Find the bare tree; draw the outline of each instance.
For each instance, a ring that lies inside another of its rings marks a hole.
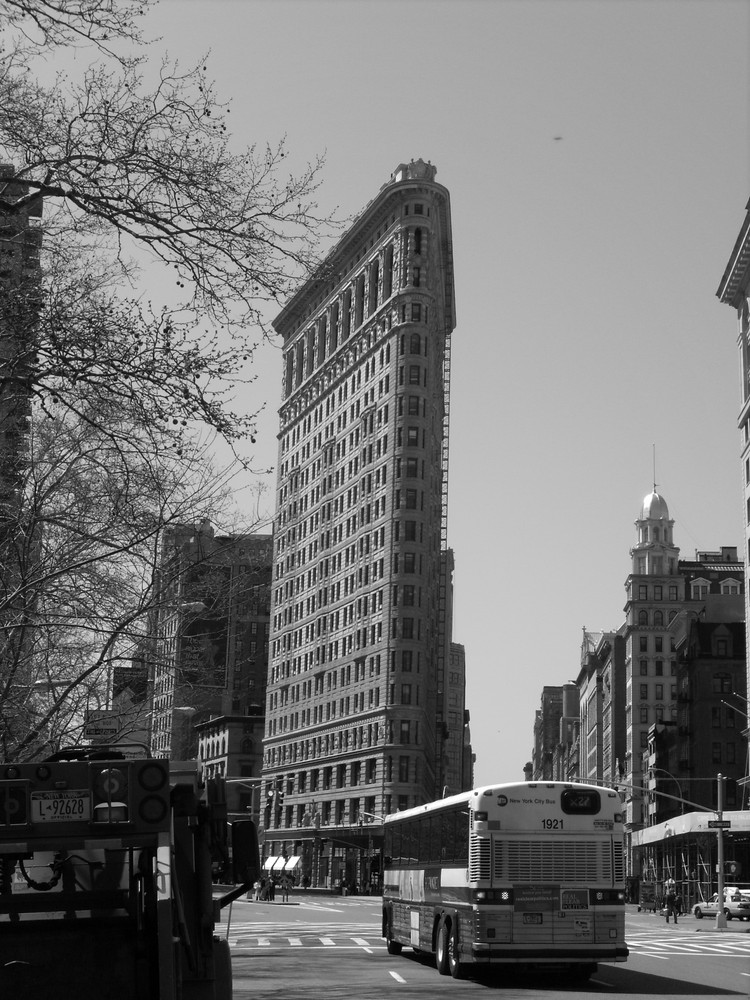
[[[181,458],[161,453],[144,429],[119,421],[110,413],[106,431],[58,406],[57,411],[35,421],[23,483],[23,514],[6,540],[0,606],[0,753],[5,760],[31,758],[80,737],[85,712],[105,707],[114,667],[134,660],[169,597],[160,558],[161,537],[168,527],[223,516],[231,486],[226,476],[212,469],[207,456],[190,444]]]
[[[0,216],[21,217],[43,203],[42,296],[29,318],[39,362],[29,377],[28,389],[42,399],[67,393],[71,382],[94,381],[142,395],[158,387],[158,410],[168,418],[206,421],[229,438],[252,433],[253,418],[241,418],[226,408],[227,385],[236,386],[265,327],[264,306],[282,299],[305,272],[318,263],[317,242],[331,220],[320,215],[314,199],[321,165],[318,158],[296,177],[285,173],[285,141],[235,152],[228,127],[230,108],[220,103],[203,63],[187,70],[166,59],[154,67],[138,30],[138,12],[148,4],[97,0],[0,0],[0,26],[12,40],[0,54],[0,151],[8,165],[0,185]],[[57,46],[92,45],[98,58],[77,80],[61,74],[47,87],[28,69]],[[166,307],[153,310],[123,296],[137,279],[137,265],[148,259],[159,261],[170,290]]]
[[[322,162],[317,158],[296,177],[287,172],[285,141],[238,150],[229,132],[230,108],[219,101],[204,62],[188,69],[165,57],[155,61],[139,25],[150,0],[0,0],[0,406],[0,689],[0,753],[5,759],[32,758],[79,734],[83,710],[100,706],[113,666],[135,657],[162,611],[163,587],[159,581],[160,537],[168,526],[224,516],[230,484],[211,469],[198,436],[202,427],[232,442],[254,434],[255,413],[238,411],[232,397],[251,380],[254,345],[265,335],[264,308],[282,299],[305,272],[316,266],[318,241],[333,222],[320,214],[315,199]],[[49,57],[68,47],[87,47],[92,60],[80,76],[49,76]],[[164,300],[152,306],[141,294],[140,274],[145,265],[158,268]]]

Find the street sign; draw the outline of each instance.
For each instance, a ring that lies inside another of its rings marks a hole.
[[[727,820],[709,820],[707,824],[708,828],[717,829],[731,829],[731,821]]]
[[[84,724],[83,737],[87,739],[111,738],[117,736],[120,730],[121,725],[119,713],[111,711],[100,710],[98,711],[89,711],[86,716]]]

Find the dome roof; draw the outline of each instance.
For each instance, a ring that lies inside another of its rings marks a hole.
[[[640,519],[645,520],[660,519],[669,520],[669,513],[667,503],[661,495],[654,491],[644,498],[641,510]]]

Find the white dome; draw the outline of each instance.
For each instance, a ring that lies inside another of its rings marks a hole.
[[[654,491],[644,498],[641,510],[640,520],[669,520],[669,513],[667,503],[661,495]]]

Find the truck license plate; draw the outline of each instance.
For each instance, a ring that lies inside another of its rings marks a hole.
[[[32,822],[89,821],[91,816],[90,792],[86,789],[72,790],[31,792],[31,808]]]

